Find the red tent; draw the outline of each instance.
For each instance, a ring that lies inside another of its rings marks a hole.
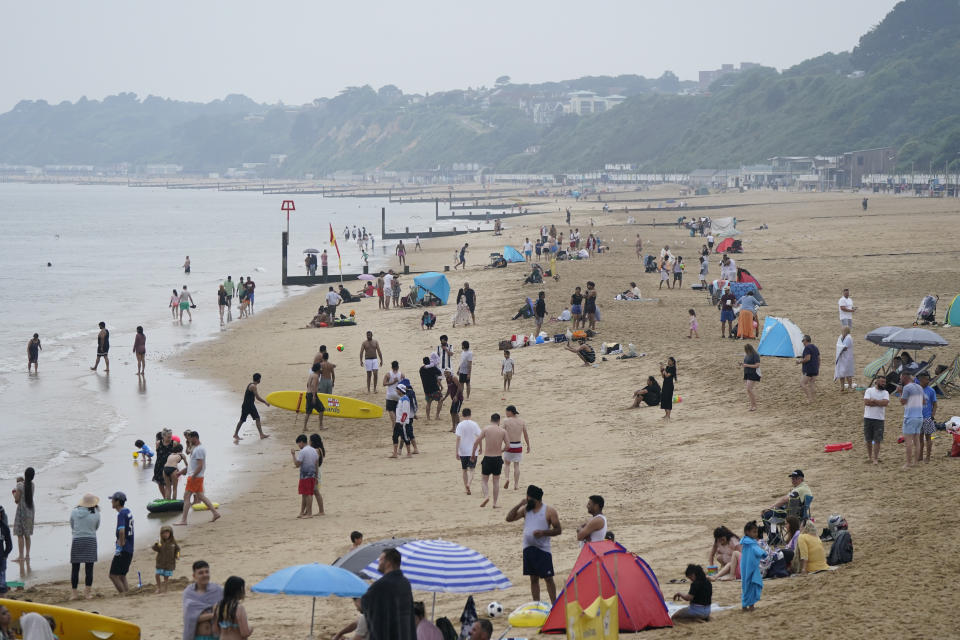
[[[609,598],[616,592],[619,600],[619,623],[621,632],[637,632],[647,629],[673,626],[656,577],[649,565],[639,557],[629,552],[619,543],[605,540],[585,544],[565,584],[540,633],[560,634],[565,632],[565,611],[567,602],[576,599],[584,609],[594,602],[598,596]]]
[[[750,272],[743,268],[739,267],[737,268],[738,280],[739,282],[752,283],[756,284],[757,288],[762,290],[762,287],[759,282]]]
[[[717,244],[715,249],[716,253],[722,253],[728,251],[732,245],[734,241],[733,237],[729,237],[722,240]]]

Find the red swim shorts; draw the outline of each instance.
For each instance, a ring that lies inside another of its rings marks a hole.
[[[203,493],[204,489],[204,477],[196,477],[188,476],[186,484],[186,491],[198,494]]]
[[[298,491],[298,495],[313,495],[315,490],[316,482],[316,477],[312,478],[302,478],[299,480]]]

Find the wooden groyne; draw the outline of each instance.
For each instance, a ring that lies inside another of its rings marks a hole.
[[[468,228],[459,229],[455,227],[451,230],[446,230],[434,231],[432,227],[428,227],[428,231],[411,231],[409,227],[406,227],[404,232],[387,232],[385,219],[386,217],[386,207],[381,207],[381,238],[384,240],[412,238],[418,236],[422,238],[429,238],[448,237],[470,233]]]

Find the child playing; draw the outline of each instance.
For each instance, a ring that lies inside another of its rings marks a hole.
[[[176,567],[176,562],[179,557],[180,548],[175,539],[172,526],[164,525],[161,528],[159,541],[154,543],[153,550],[157,552],[156,561],[156,571],[157,595],[162,594],[167,592],[168,582]]]
[[[510,390],[511,381],[515,370],[515,364],[510,355],[510,350],[504,350],[504,359],[502,360],[501,373],[503,377],[503,390],[506,391]]]
[[[145,462],[152,462],[154,455],[151,449],[147,446],[143,440],[137,439],[135,442],[135,447],[137,448],[137,452],[140,458]]]
[[[173,448],[173,452],[168,457],[163,470],[166,485],[169,491],[169,499],[173,500],[177,500],[178,480],[182,472],[180,468],[182,462],[185,466],[188,461],[183,452],[183,447],[181,443],[176,443]]]
[[[694,309],[689,309],[689,331],[688,338],[699,338],[698,331],[698,322],[696,314]]]
[[[668,287],[668,289],[672,288],[669,278],[669,267],[668,263],[665,258],[660,265],[660,283],[658,289],[662,289],[663,284],[666,283]]]

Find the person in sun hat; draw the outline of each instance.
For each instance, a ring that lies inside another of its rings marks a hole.
[[[84,564],[85,574],[85,587],[84,596],[88,599],[92,598],[93,569],[98,556],[97,551],[97,530],[100,524],[99,498],[92,494],[86,493],[71,513],[70,521],[72,540],[70,556],[71,567],[71,583],[72,591],[71,600],[76,600],[80,597],[78,592],[80,565]]]

